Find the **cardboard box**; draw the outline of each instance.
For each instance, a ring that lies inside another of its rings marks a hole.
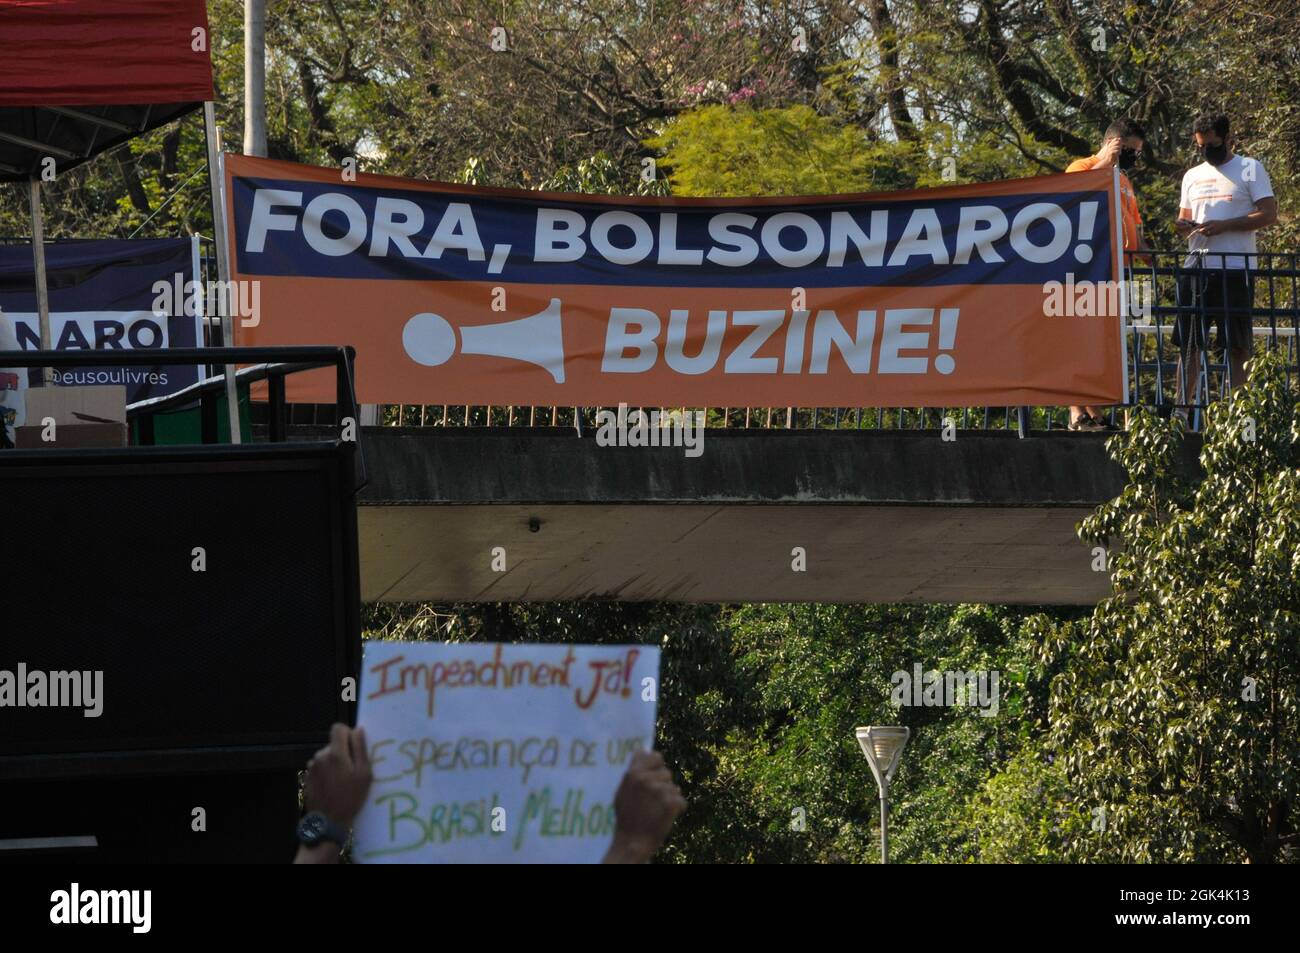
[[[32,388],[26,391],[26,425],[15,429],[15,443],[18,448],[74,448],[125,447],[127,439],[125,389],[124,385],[96,385],[92,386],[48,386]],[[48,419],[54,420],[54,441],[42,439]]]
[[[77,449],[111,447],[126,447],[126,424],[58,424],[55,431],[57,438],[54,442],[41,439],[44,428],[37,426],[23,426],[15,429],[15,447],[19,449]]]

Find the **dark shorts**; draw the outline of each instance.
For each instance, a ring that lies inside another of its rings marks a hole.
[[[1206,269],[1185,271],[1178,285],[1178,311],[1173,334],[1173,344],[1182,347],[1205,348],[1209,325],[1216,328],[1215,349],[1246,351],[1251,349],[1253,338],[1252,323],[1253,289],[1249,272],[1245,269]]]

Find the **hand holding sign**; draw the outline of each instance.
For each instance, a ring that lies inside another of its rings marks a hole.
[[[643,863],[651,859],[668,835],[675,820],[686,808],[686,803],[661,755],[654,751],[641,751],[636,753],[615,797],[617,823],[614,841],[604,859],[604,863]]]
[[[321,750],[309,761],[304,788],[304,802],[308,811],[319,812],[342,827],[349,827],[364,804],[372,781],[372,774],[364,729],[349,730],[345,725],[336,723],[332,726],[330,744]]]
[[[337,829],[347,831],[365,802],[372,782],[372,773],[364,730],[352,728],[337,722],[331,728],[329,744],[317,752],[308,763],[304,788],[304,803],[307,813],[320,815]],[[315,844],[300,846],[295,863],[306,864],[329,864],[338,862],[341,845],[328,839]]]
[[[628,862],[652,853],[684,805],[659,756],[636,757],[653,746],[659,649],[652,647],[369,642],[366,650],[359,720],[369,736],[374,782],[356,825],[353,856],[362,862],[594,862],[605,859]]]

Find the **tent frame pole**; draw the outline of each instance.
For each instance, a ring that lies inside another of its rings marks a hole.
[[[214,103],[208,100],[204,105],[204,120],[217,268],[221,291],[211,297],[214,314],[218,319],[223,331],[223,346],[235,347],[234,318],[227,306],[231,301],[238,300],[231,286],[223,187],[224,168],[221,159],[219,135],[216,125]],[[236,444],[242,443],[236,382],[234,365],[227,363],[224,367],[225,384],[231,443]]]
[[[49,309],[48,286],[44,242],[41,184],[39,177],[32,176],[29,183],[29,190],[33,255],[41,348],[46,351],[53,350]],[[42,385],[51,383],[52,377],[49,368],[41,368],[40,373]]]

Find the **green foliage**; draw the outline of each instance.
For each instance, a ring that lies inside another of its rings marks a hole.
[[[1278,355],[1267,355],[1254,362],[1251,382],[1211,409],[1200,461],[1206,475],[1199,485],[1180,479],[1174,463],[1182,426],[1139,411],[1128,433],[1111,438],[1111,452],[1130,476],[1127,488],[1081,525],[1081,537],[1102,546],[1123,540],[1123,548],[1111,557],[1115,594],[1101,604],[1088,622],[1044,631],[1043,661],[1065,667],[1052,687],[1050,744],[1062,752],[1071,787],[1082,803],[1106,809],[1107,830],[1071,840],[1070,854],[1083,859],[1150,862],[1231,861],[1271,862],[1294,856],[1300,841],[1296,812],[1300,782],[1300,479],[1300,408]]]
[[[709,105],[683,112],[658,135],[647,140],[647,145],[662,151],[674,194],[686,196],[725,196],[831,194],[933,187],[1041,174],[1042,168],[989,133],[961,139],[944,123],[922,124],[915,139],[899,141],[871,137],[858,127],[818,114],[805,105],[763,109],[745,105]]]
[[[1020,751],[972,797],[965,822],[969,832],[972,850],[969,860],[981,863],[1058,863],[1065,857],[1068,843],[1088,836],[1092,820],[1085,807],[1071,801],[1069,784],[1061,760],[1033,745]]]
[[[892,788],[891,856],[900,861],[959,861],[972,853],[966,803],[1024,742],[1036,711],[1029,698],[1039,679],[1027,666],[1029,645],[1020,636],[1023,611],[985,606],[747,606],[728,614],[726,623],[735,631],[739,665],[755,688],[757,719],[736,733],[724,761],[729,777],[749,779],[745,787],[763,811],[764,843],[746,846],[753,859],[796,861],[874,861],[878,855],[878,806],[876,786],[853,733],[857,725],[904,724],[913,734]],[[987,718],[975,707],[895,707],[891,699],[892,673],[912,670],[918,662],[924,671],[999,671],[998,712]],[[803,807],[807,831],[791,831],[792,810]]]
[[[842,126],[802,105],[776,109],[756,109],[746,106],[708,105],[682,114],[659,135],[648,139],[648,144],[663,151],[674,194],[692,196],[800,195],[868,191],[875,187],[877,173],[883,175],[893,166],[888,160],[890,151],[907,152],[908,146],[870,145],[859,129]]]
[[[668,192],[665,181],[658,178],[648,179],[615,162],[609,155],[601,152],[595,155],[581,159],[576,165],[563,167],[539,185],[539,189],[546,191],[614,195],[664,195]]]

